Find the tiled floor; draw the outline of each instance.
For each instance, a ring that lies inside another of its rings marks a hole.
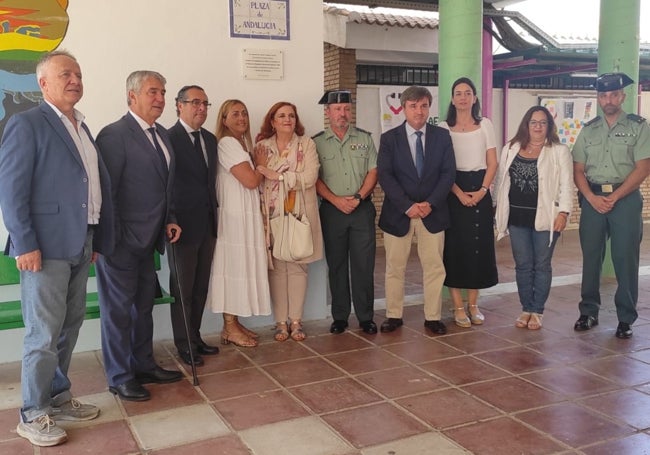
[[[225,346],[218,356],[205,357],[206,365],[199,368],[200,385],[194,388],[187,367],[185,380],[175,384],[149,386],[153,400],[142,403],[122,403],[107,392],[98,352],[75,354],[72,365],[73,392],[82,399],[100,406],[103,414],[95,421],[65,425],[70,439],[65,445],[37,449],[15,434],[20,396],[19,363],[0,365],[0,454],[205,454],[408,455],[472,453],[479,454],[650,454],[650,242],[643,245],[639,317],[632,340],[619,340],[612,336],[617,322],[612,303],[615,281],[607,278],[603,285],[604,306],[598,327],[587,333],[575,333],[571,327],[576,319],[581,255],[575,231],[566,233],[558,245],[554,261],[554,284],[546,310],[542,331],[517,330],[512,324],[520,309],[513,282],[514,269],[507,240],[497,244],[501,284],[483,293],[480,302],[487,319],[484,325],[461,330],[447,317],[449,332],[446,336],[431,336],[424,331],[417,260],[409,267],[407,288],[412,295],[404,316],[405,326],[392,334],[364,335],[351,320],[351,330],[339,336],[328,334],[329,320],[306,323],[307,341],[274,343],[270,328],[264,328],[260,347],[248,349]],[[165,367],[182,368],[169,342],[157,344],[157,359]],[[381,249],[377,261],[377,303],[382,306],[384,261]],[[383,311],[377,311],[377,322],[383,321]]]

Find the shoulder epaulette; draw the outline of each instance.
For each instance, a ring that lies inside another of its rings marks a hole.
[[[323,130],[318,133],[312,136],[312,139],[314,139],[323,134],[324,134],[325,131]]]
[[[363,129],[359,128],[355,126],[355,129],[360,132],[365,133],[369,135],[373,135],[371,133]]]
[[[636,114],[627,114],[627,119],[640,124],[646,122],[646,119],[643,117]]]
[[[597,121],[601,119],[601,117],[600,116],[596,116],[596,117],[592,119],[583,125],[583,127],[589,126]]]

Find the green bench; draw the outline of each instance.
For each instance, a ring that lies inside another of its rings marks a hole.
[[[13,285],[19,285],[20,281],[20,277],[19,272],[16,267],[14,259],[0,254],[0,330],[4,330],[24,327],[22,316],[20,300],[4,301],[1,294],[2,290],[2,286]],[[100,317],[99,305],[97,292],[87,292],[86,312],[85,319],[95,319]],[[154,305],[173,303],[174,301],[173,297],[163,290],[161,290],[160,296],[155,299]],[[160,258],[157,252],[155,258],[156,270],[160,270]],[[91,267],[90,276],[95,276],[95,272],[94,267]]]

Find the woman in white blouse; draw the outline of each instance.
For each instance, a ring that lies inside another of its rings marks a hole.
[[[456,179],[448,199],[451,221],[451,226],[445,233],[444,261],[446,272],[445,284],[449,289],[454,307],[454,320],[458,326],[467,328],[474,324],[482,324],[485,319],[478,306],[479,289],[493,287],[498,281],[494,244],[493,211],[490,190],[497,168],[496,143],[492,124],[489,119],[480,116],[480,105],[473,82],[464,76],[452,84],[452,96],[446,120],[439,125],[450,130],[457,167]],[[462,292],[467,289],[467,314],[463,301]]]

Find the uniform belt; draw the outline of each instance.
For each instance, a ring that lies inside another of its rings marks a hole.
[[[603,193],[607,194],[613,192],[623,184],[621,183],[599,184],[594,184],[596,183],[589,182],[590,189],[595,193]]]
[[[364,199],[361,199],[360,202],[364,202],[371,201],[372,197],[370,194],[369,196]],[[321,198],[322,203],[324,203],[328,204],[333,205],[333,204],[324,198]]]
[[[98,225],[96,224],[88,224],[88,231],[95,231]]]

